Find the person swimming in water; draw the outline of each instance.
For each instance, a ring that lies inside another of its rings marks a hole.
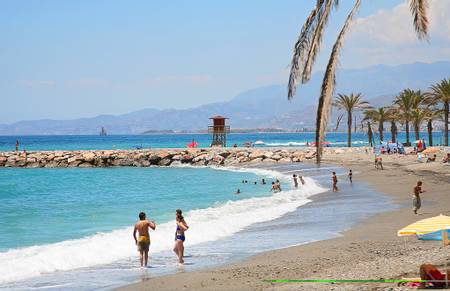
[[[184,264],[184,251],[185,231],[187,231],[189,227],[185,221],[183,216],[182,215],[182,210],[178,209],[176,211],[176,226],[177,224],[175,235],[175,244],[173,250],[177,256],[180,264]]]
[[[149,228],[155,230],[156,224],[152,221],[147,220],[145,212],[140,212],[139,217],[140,221],[137,222],[134,227],[133,236],[138,250],[140,254],[140,263],[141,267],[146,267],[148,260],[148,255],[150,243]],[[137,239],[136,236],[137,231],[139,233],[139,237]]]

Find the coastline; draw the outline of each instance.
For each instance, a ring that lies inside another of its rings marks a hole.
[[[198,271],[177,274],[154,278],[147,281],[125,286],[118,290],[172,290],[177,289],[194,290],[328,290],[332,288],[350,290],[373,289],[395,287],[393,283],[387,284],[376,283],[372,284],[354,283],[350,284],[306,283],[264,283],[264,279],[393,279],[404,276],[417,277],[420,264],[427,262],[442,265],[446,258],[445,249],[440,242],[428,242],[418,241],[414,237],[400,238],[395,235],[398,229],[419,219],[450,213],[449,187],[450,183],[450,167],[437,162],[428,164],[415,162],[415,156],[384,156],[385,171],[375,170],[373,166],[372,154],[341,152],[337,154],[325,154],[323,162],[353,169],[355,182],[360,181],[365,182],[378,191],[388,195],[399,208],[395,210],[384,212],[365,219],[344,232],[336,238],[261,253],[239,262],[224,266]],[[427,193],[423,194],[424,205],[419,216],[413,215],[411,209],[411,190],[418,179],[422,179]]]

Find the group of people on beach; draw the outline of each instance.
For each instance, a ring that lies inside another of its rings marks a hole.
[[[156,223],[153,221],[147,219],[145,212],[140,212],[138,216],[139,216],[139,221],[134,225],[133,236],[138,251],[140,255],[140,263],[141,267],[147,267],[148,261],[148,256],[149,248],[151,243],[149,229],[156,230]],[[182,210],[178,209],[176,211],[176,221],[175,242],[173,250],[176,255],[178,259],[179,264],[184,264],[184,249],[185,233],[189,228],[182,214]]]

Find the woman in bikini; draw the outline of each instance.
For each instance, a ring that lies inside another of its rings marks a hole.
[[[176,226],[177,224],[175,235],[175,244],[173,250],[177,256],[180,264],[184,264],[183,256],[184,258],[184,246],[185,236],[184,232],[189,228],[182,215],[182,211],[178,208],[176,211]]]

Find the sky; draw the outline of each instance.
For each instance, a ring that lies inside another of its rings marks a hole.
[[[286,83],[293,44],[303,23],[316,1],[282,0],[234,0],[114,1],[80,0],[76,1],[56,0],[30,0],[26,1],[0,0],[0,98],[1,104],[0,123],[11,123],[21,120],[46,119],[68,119],[106,114],[121,114],[145,108],[188,108],[207,103],[229,100],[243,91],[262,86]],[[419,61],[430,62],[450,59],[450,0],[430,0],[430,41],[422,42],[417,40],[412,25],[412,20],[405,0],[365,0],[346,41],[340,61],[340,68],[360,68],[380,64],[395,65]],[[315,71],[323,70],[333,42],[339,29],[351,7],[353,1],[341,0],[339,9],[333,13]]]

